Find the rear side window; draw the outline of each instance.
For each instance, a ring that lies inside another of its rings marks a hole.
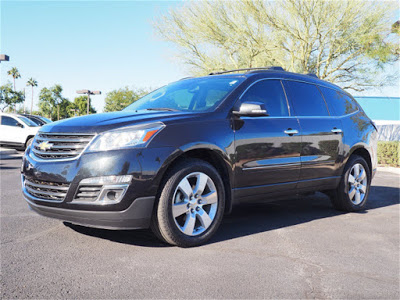
[[[321,87],[320,88],[330,108],[334,111],[337,116],[341,116],[345,115],[350,114],[358,110],[358,107],[355,101],[350,97],[349,96],[342,93],[329,88]]]
[[[265,104],[267,111],[269,116],[289,116],[286,97],[280,80],[263,80],[256,83],[247,90],[241,99],[242,103],[247,101],[260,102]]]
[[[301,82],[291,81],[284,81],[288,91],[289,97],[292,103],[295,115],[300,116],[330,116],[325,102],[320,91],[315,85]]]
[[[18,126],[19,122],[16,120],[10,117],[6,116],[2,116],[1,119],[1,125],[10,126]]]

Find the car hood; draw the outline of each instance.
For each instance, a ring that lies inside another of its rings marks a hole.
[[[178,119],[193,117],[194,113],[155,111],[125,111],[119,112],[103,113],[71,118],[47,124],[42,127],[40,131],[42,132],[65,133],[97,133],[121,127],[132,125],[146,124],[153,122],[169,122]]]

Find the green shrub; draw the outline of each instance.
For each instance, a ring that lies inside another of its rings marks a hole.
[[[378,148],[377,152],[378,158],[378,164],[391,166],[396,167],[400,167],[400,141],[379,141],[378,144]]]

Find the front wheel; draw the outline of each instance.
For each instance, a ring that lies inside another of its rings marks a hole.
[[[362,210],[366,204],[369,192],[371,181],[371,175],[367,162],[360,156],[354,155],[349,158],[349,160],[346,165],[338,188],[331,193],[331,200],[334,207],[339,210],[348,212]]]
[[[179,163],[170,172],[159,197],[158,205],[155,210],[152,222],[152,229],[157,236],[162,240],[172,245],[176,245],[182,247],[187,247],[199,245],[204,243],[215,233],[219,226],[223,217],[225,202],[225,193],[223,183],[221,177],[213,166],[206,162],[198,159],[189,159],[184,162]]]

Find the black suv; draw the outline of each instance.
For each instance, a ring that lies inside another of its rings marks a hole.
[[[43,126],[24,156],[22,168],[22,186],[23,194],[30,207],[40,214],[87,226],[114,229],[152,228],[157,237],[170,244],[186,247],[202,244],[216,232],[224,214],[229,213],[236,204],[252,201],[268,201],[321,190],[329,195],[335,208],[346,211],[360,210],[365,207],[372,178],[376,170],[376,147],[377,129],[351,95],[336,86],[310,75],[294,74],[275,67],[260,70],[246,69],[239,73],[221,72],[198,78],[186,78],[163,87],[143,97],[120,112],[96,114],[59,121]]]

